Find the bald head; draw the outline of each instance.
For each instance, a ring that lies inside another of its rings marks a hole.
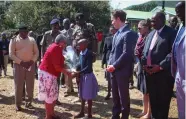
[[[68,30],[70,27],[70,20],[67,18],[66,17],[63,21],[63,23],[64,29]]]
[[[165,24],[165,19],[166,21],[165,14],[162,12],[158,12],[154,15],[153,16],[151,20],[152,27],[157,30],[161,29]]]
[[[176,8],[175,9],[177,17],[185,24],[185,1],[180,1],[182,2],[178,2],[176,5]]]
[[[165,19],[165,14],[162,12],[157,12],[154,16],[158,18],[164,23],[165,23],[166,17]]]

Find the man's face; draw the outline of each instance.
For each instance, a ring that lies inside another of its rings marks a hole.
[[[54,23],[56,24],[52,24],[52,31],[54,32],[58,32],[60,29],[59,23]]]
[[[175,28],[178,22],[177,18],[175,17],[171,17],[170,22],[169,22],[171,27]]]
[[[160,18],[156,15],[152,17],[151,21],[151,25],[154,29],[159,30],[162,26],[162,22]]]
[[[115,29],[119,29],[120,28],[119,24],[120,20],[119,18],[116,18],[112,16],[111,18],[112,24],[115,28]]]
[[[2,35],[2,40],[5,40],[6,39],[6,35]]]
[[[178,5],[175,9],[177,17],[182,21],[185,21],[185,8],[182,6]]]
[[[19,31],[19,34],[21,38],[26,39],[28,36],[28,31]]]
[[[83,19],[76,19],[76,24],[82,26],[85,22]]]
[[[68,21],[67,20],[64,24],[64,28],[67,29],[71,28],[70,27],[70,22]]]

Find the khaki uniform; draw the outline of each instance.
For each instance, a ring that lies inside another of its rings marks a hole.
[[[81,28],[80,26],[76,25],[75,25],[73,34],[74,40],[78,41],[79,40],[83,38],[89,39],[88,40],[89,42],[88,49],[96,53],[97,53],[97,41],[95,29],[93,24],[89,23],[85,23],[85,25]]]
[[[41,47],[41,58],[43,58],[44,54],[46,51],[46,50],[49,46],[50,45],[55,42],[55,39],[57,35],[61,34],[60,30],[57,34],[52,34],[52,30],[49,31],[45,32],[45,34],[44,34],[42,39],[40,43]]]
[[[9,49],[10,57],[14,62],[14,68],[13,73],[14,73],[15,91],[15,100],[16,106],[20,106],[22,101],[23,90],[24,82],[26,83],[26,90],[28,99],[27,100],[28,103],[31,103],[33,98],[34,85],[34,81],[35,65],[33,64],[30,69],[31,70],[28,70],[22,67],[20,64],[21,61],[27,62],[31,60],[36,61],[39,55],[39,53],[37,45],[34,39],[35,38],[29,37],[27,39],[23,39],[18,35],[16,38],[11,40],[10,42]]]
[[[65,36],[66,36],[67,40],[67,46],[72,45],[73,37],[73,30],[74,29],[70,28],[67,30],[65,29],[60,32]]]

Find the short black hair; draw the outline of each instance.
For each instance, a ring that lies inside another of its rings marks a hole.
[[[118,18],[119,17],[122,22],[125,22],[126,18],[126,14],[127,16],[126,12],[125,12],[122,10],[114,10],[112,13],[112,14],[114,18]]]

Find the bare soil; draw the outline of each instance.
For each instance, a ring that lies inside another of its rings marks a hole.
[[[24,109],[22,112],[16,112],[15,110],[14,97],[14,84],[12,68],[8,64],[8,76],[6,77],[0,77],[0,119],[44,119],[45,115],[45,111],[43,103],[37,100],[38,81],[36,79],[35,82],[34,98],[33,105],[36,108],[32,110],[25,109],[24,105],[24,101],[22,106]],[[94,64],[94,72],[97,78],[99,84],[100,90],[98,95],[96,99],[94,100],[93,105],[93,118],[96,119],[108,119],[111,117],[112,103],[112,99],[108,100],[110,101],[105,101],[104,98],[106,96],[107,92],[107,82],[104,78],[104,71],[101,67],[101,63],[102,62],[98,61]],[[60,88],[59,100],[62,104],[60,106],[56,106],[55,109],[56,113],[62,118],[60,119],[72,119],[75,114],[77,114],[80,109],[80,102],[74,100],[78,100],[77,93],[73,95],[68,97],[64,97],[64,88]],[[141,102],[142,94],[136,89],[131,89],[130,92],[131,104],[130,119],[136,119],[136,117],[142,110],[142,100]],[[170,107],[169,116],[170,119],[177,119],[178,117],[176,98],[172,98]],[[74,79],[73,83],[74,81],[75,92],[77,92],[77,87]],[[136,79],[134,79],[135,81],[136,83]]]

